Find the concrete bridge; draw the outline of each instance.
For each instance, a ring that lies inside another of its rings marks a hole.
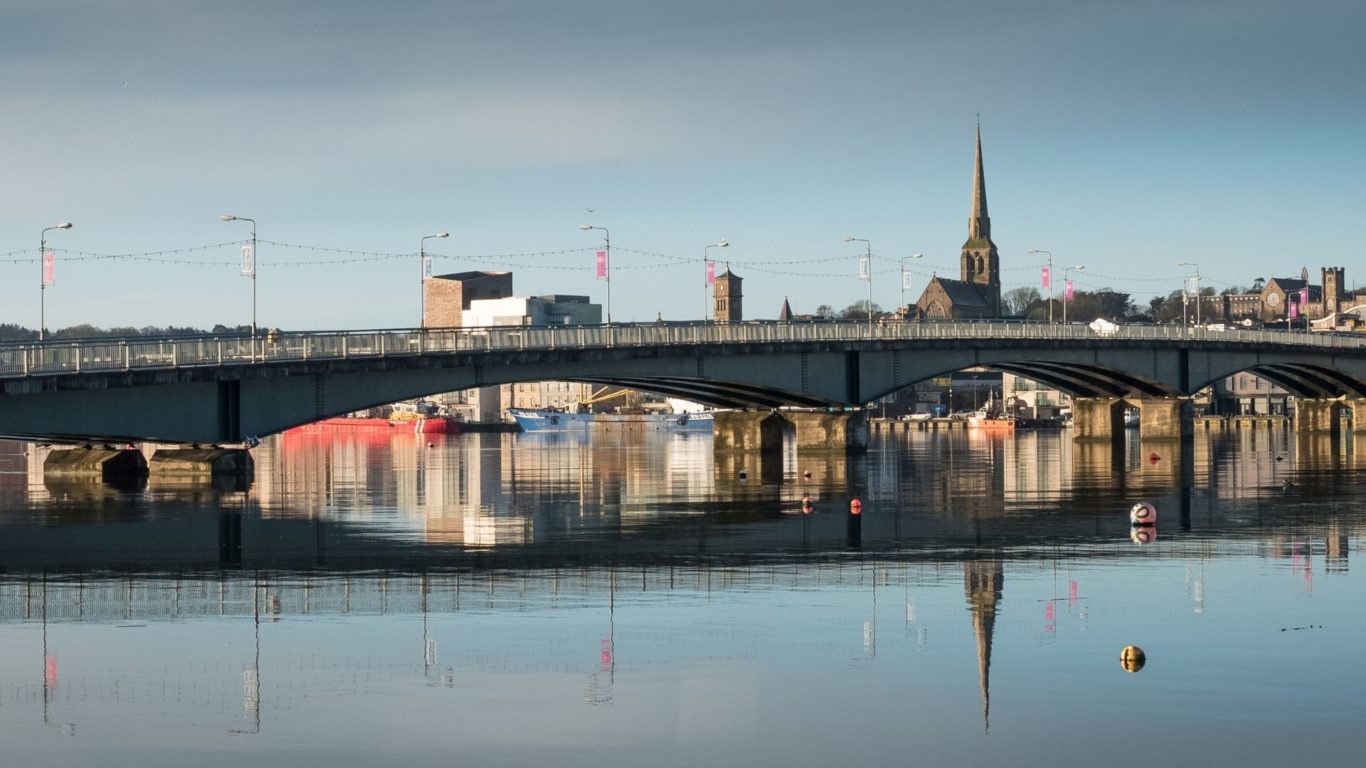
[[[1137,406],[1144,438],[1175,438],[1190,428],[1189,396],[1218,379],[1246,371],[1275,382],[1297,396],[1297,428],[1310,432],[1336,429],[1338,410],[1366,405],[1366,336],[1128,325],[1101,334],[1087,326],[997,322],[928,323],[760,322],[729,325],[703,323],[282,333],[260,336],[141,337],[0,345],[0,436],[48,442],[126,442],[237,443],[333,415],[434,393],[515,382],[561,380],[618,385],[753,412],[718,421],[718,443],[747,449],[750,435],[773,409],[788,406],[836,410],[858,407],[909,385],[976,365],[1009,372],[1058,388],[1075,396],[1075,436],[1088,440],[1118,436],[1123,407]]]

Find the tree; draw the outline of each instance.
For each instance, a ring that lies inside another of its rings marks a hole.
[[[1025,317],[1033,307],[1042,303],[1042,297],[1037,287],[1027,286],[1013,289],[1002,294],[1002,308],[1005,315],[1013,317]]]
[[[847,320],[860,319],[868,319],[868,312],[869,302],[866,300],[862,300],[850,305],[839,313],[839,318]],[[882,313],[880,306],[875,303],[871,304],[873,316],[874,317]]]
[[[820,304],[815,311],[815,317],[822,319],[830,319],[834,317],[834,308],[827,304]]]

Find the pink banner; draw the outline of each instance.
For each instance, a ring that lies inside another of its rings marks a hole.
[[[1050,267],[1046,266],[1041,268],[1041,287],[1046,288],[1051,288],[1051,280]]]
[[[596,251],[596,279],[607,279],[607,252],[603,250]]]
[[[1074,293],[1073,282],[1069,279],[1065,280],[1064,295],[1066,300],[1072,300],[1074,297]]]
[[[50,286],[55,284],[55,252],[51,250],[46,250],[43,252],[42,273],[42,284],[45,286]]]
[[[1308,288],[1306,287],[1301,289],[1300,294],[1300,303],[1306,306],[1309,301],[1308,292]]]
[[[715,267],[716,266],[714,262],[706,261],[706,284],[714,284],[716,278]]]
[[[1291,319],[1295,319],[1299,317],[1299,304],[1295,302],[1290,302],[1288,305],[1288,317]]]

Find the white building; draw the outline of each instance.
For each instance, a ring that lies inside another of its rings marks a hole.
[[[602,305],[590,303],[588,296],[558,295],[549,295],[538,297],[511,297],[470,301],[470,307],[462,311],[462,327],[571,325],[576,324],[598,324],[602,322]]]

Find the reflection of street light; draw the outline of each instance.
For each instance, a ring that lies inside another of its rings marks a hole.
[[[1067,279],[1067,273],[1070,271],[1083,271],[1086,265],[1077,265],[1069,268],[1065,266],[1064,271],[1064,293],[1062,307],[1062,321],[1065,326],[1067,323],[1067,305],[1070,291],[1070,285]]]
[[[39,255],[40,271],[40,322],[38,330],[38,342],[44,342],[45,314],[45,289],[53,277],[48,269],[46,253],[45,236],[47,231],[58,229],[65,230],[73,228],[73,224],[69,222],[63,222],[43,229],[40,235],[40,251]]]
[[[449,233],[444,231],[428,236],[423,236],[420,240],[420,314],[418,327],[422,328],[426,326],[425,319],[425,279],[428,275],[427,260],[425,253],[425,240],[429,239],[438,238],[444,239],[449,237]]]
[[[585,224],[578,226],[581,231],[599,230],[603,231],[605,239],[603,272],[602,276],[606,283],[607,307],[607,323],[611,324],[611,300],[610,277],[610,263],[611,259],[610,250],[610,233],[607,228]]]
[[[1201,279],[1199,263],[1191,262],[1180,262],[1177,266],[1191,266],[1195,268],[1195,293],[1196,303],[1195,324],[1198,326],[1201,322],[1201,314],[1200,307],[1201,303],[1200,292],[1200,285]],[[1184,312],[1183,312],[1183,324],[1185,323]],[[1185,302],[1183,301],[1183,311],[1185,306]]]
[[[866,266],[863,277],[867,280],[869,288],[869,297],[867,309],[868,320],[870,331],[873,323],[873,283],[872,274],[873,270],[871,260],[871,245],[869,240],[850,236],[844,236],[844,242],[865,242],[866,251],[864,263]]]
[[[257,244],[256,223],[254,219],[225,214],[219,217],[225,223],[237,220],[251,222],[251,250],[249,263],[245,258],[243,264],[244,272],[250,276],[252,283],[252,311],[251,332],[253,339],[256,335],[257,328],[256,315],[256,282]],[[249,272],[244,271],[247,267],[251,268]]]
[[[704,323],[707,318],[707,310],[709,303],[707,300],[707,290],[708,282],[707,277],[708,253],[711,248],[715,247],[726,248],[730,243],[723,237],[719,242],[705,246],[704,249],[704,281],[703,285],[704,305],[704,311],[701,319]]]
[[[1052,288],[1053,281],[1052,276],[1053,255],[1050,251],[1035,249],[1031,249],[1027,252],[1032,255],[1035,254],[1046,254],[1048,257],[1047,263],[1048,267],[1047,273],[1048,277],[1048,323],[1053,323]]]
[[[904,310],[906,306],[905,293],[909,279],[909,273],[906,271],[905,262],[907,258],[915,259],[919,259],[923,258],[923,254],[917,253],[907,257],[903,256],[900,260],[901,284],[901,297],[900,304]]]

